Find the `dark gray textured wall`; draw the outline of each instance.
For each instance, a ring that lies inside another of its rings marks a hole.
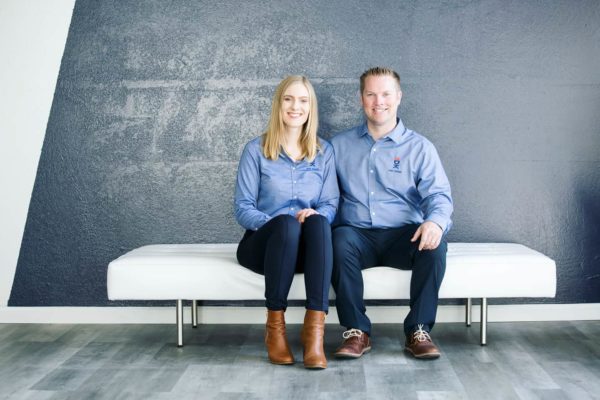
[[[402,73],[404,96],[400,112],[406,125],[428,136],[439,150],[452,184],[456,208],[450,241],[506,241],[523,243],[556,259],[558,271],[557,303],[600,302],[600,4],[596,1],[531,1],[365,2],[356,0],[310,1],[104,1],[78,0],[75,8],[41,156],[9,306],[107,305],[105,281],[108,262],[128,250],[148,243],[237,242],[242,232],[233,218],[231,201],[237,163],[243,145],[265,127],[274,86],[287,74],[305,74],[314,82],[320,100],[321,134],[325,137],[362,120],[357,98],[358,75],[371,65],[388,65]]]

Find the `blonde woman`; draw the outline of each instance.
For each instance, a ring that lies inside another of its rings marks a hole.
[[[294,359],[287,340],[284,315],[287,305],[287,297],[295,273],[304,273],[307,298],[306,311],[301,337],[304,348],[304,367],[314,369],[324,369],[328,365],[323,348],[324,323],[328,307],[328,297],[332,267],[331,224],[335,216],[339,196],[333,151],[329,143],[317,137],[318,120],[317,101],[312,84],[304,76],[289,76],[279,84],[274,94],[268,128],[263,135],[252,140],[245,146],[239,165],[235,195],[235,213],[238,223],[247,230],[237,249],[238,262],[243,266],[264,275],[267,316],[265,339],[269,360],[275,364],[293,364]]]

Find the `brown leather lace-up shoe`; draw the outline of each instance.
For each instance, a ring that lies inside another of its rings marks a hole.
[[[286,329],[284,315],[284,311],[277,310],[279,311],[268,310],[265,337],[265,343],[267,348],[269,361],[274,364],[285,365],[294,364],[294,359],[287,340],[286,333]]]
[[[434,359],[440,357],[440,353],[438,349],[432,341],[429,333],[422,329],[423,325],[419,324],[417,329],[413,332],[411,336],[407,337],[405,349],[417,359]]]
[[[344,341],[340,347],[335,351],[334,355],[338,358],[358,358],[371,350],[371,345],[369,335],[361,331],[362,330],[352,328],[352,329],[345,331],[343,334]]]

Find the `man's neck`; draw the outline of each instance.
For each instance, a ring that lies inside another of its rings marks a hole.
[[[397,123],[397,122],[392,123],[394,124],[383,125],[385,126],[374,125],[367,121],[368,132],[375,141],[387,135],[396,127]]]

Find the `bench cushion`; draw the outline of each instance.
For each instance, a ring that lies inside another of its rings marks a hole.
[[[219,300],[245,300],[264,299],[264,277],[237,264],[235,254],[238,244],[160,244],[140,247],[123,255],[109,264],[107,282],[109,300],[174,300],[178,299]],[[449,243],[446,272],[440,291],[440,298],[523,297],[554,297],[556,288],[556,273],[554,261],[540,253],[520,244],[502,243]],[[366,299],[409,299],[410,272],[383,266],[363,270]],[[303,275],[296,274],[289,295],[290,300],[305,299]],[[335,298],[334,292],[330,289],[330,298]]]

